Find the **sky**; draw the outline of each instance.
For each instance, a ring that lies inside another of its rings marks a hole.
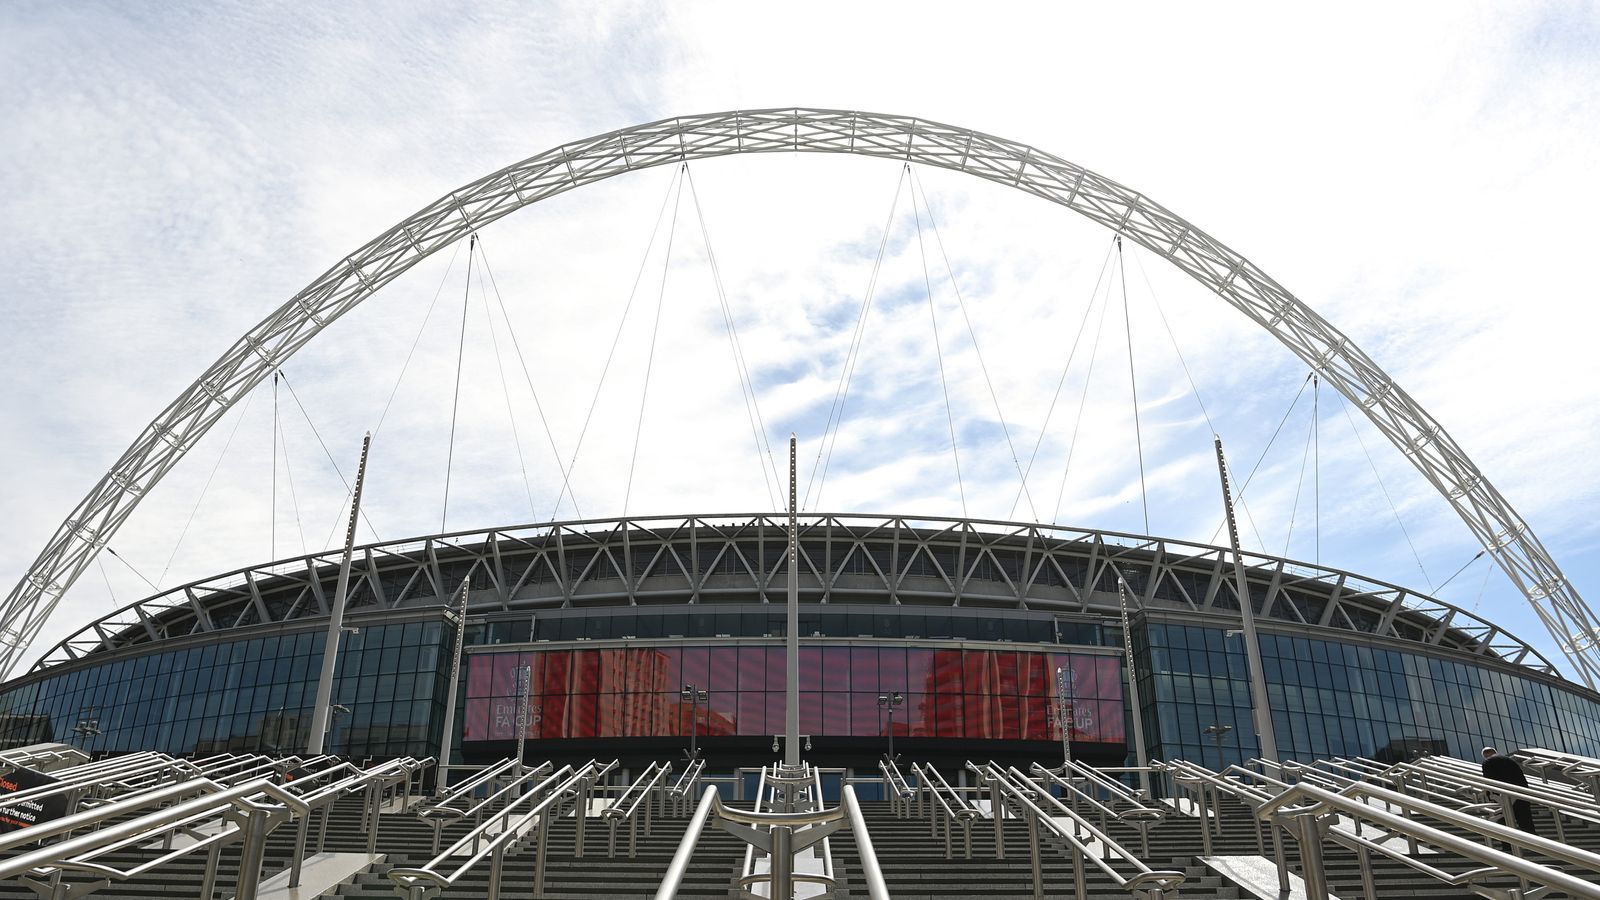
[[[1530,524],[1580,593],[1600,598],[1600,477],[1590,463],[1600,435],[1592,210],[1600,206],[1600,8],[1592,3],[1145,4],[749,4],[101,4],[12,2],[0,14],[0,342],[0,576],[14,584],[68,512],[143,427],[237,337],[350,251],[455,187],[559,144],[672,115],[796,105],[911,115],[1017,140],[1088,167],[1152,198],[1241,253],[1347,334],[1435,416]],[[1469,608],[1556,656],[1552,641],[1447,504],[1365,420],[1269,335],[1169,266],[1067,210],[964,175],[862,158],[780,154],[634,172],[539,203],[482,230],[480,246],[438,253],[331,326],[220,422],[145,500],[61,604],[33,649],[35,655],[89,620],[164,587],[333,545],[362,433],[375,430],[363,541],[582,516],[777,511],[786,436],[798,435],[804,510],[1032,520],[1212,542],[1221,513],[1210,436],[1219,433],[1245,489],[1245,545],[1403,585]],[[829,413],[847,367],[853,372],[837,427]]]

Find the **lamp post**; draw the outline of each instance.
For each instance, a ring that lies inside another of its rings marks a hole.
[[[1222,753],[1222,743],[1225,736],[1233,730],[1233,725],[1217,723],[1208,726],[1202,729],[1202,733],[1211,736],[1214,740],[1219,754],[1218,767],[1219,769],[1223,767]]]
[[[888,713],[888,734],[889,742],[887,759],[893,764],[897,758],[894,752],[894,742],[893,717],[895,708],[904,703],[904,695],[897,691],[889,694],[880,694],[877,698],[877,702],[880,708],[886,709]]]
[[[694,683],[687,683],[680,692],[680,698],[691,702],[691,746],[687,756],[691,761],[698,758],[697,738],[698,732],[698,705],[703,702],[708,703],[709,695],[706,690],[698,689]]]

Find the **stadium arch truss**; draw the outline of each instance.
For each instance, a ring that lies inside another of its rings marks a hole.
[[[1600,685],[1600,623],[1527,524],[1439,424],[1350,339],[1243,256],[1137,191],[1032,146],[966,129],[904,116],[804,108],[698,114],[638,125],[553,148],[453,190],[346,256],[239,339],[149,424],[63,522],[0,608],[0,678],[12,674],[58,602],[145,495],[230,408],[323,329],[423,259],[517,209],[578,187],[635,170],[744,153],[817,152],[877,157],[959,171],[1034,195],[1076,211],[1167,260],[1265,329],[1357,406],[1446,499],[1529,602],[1580,678],[1592,689]]]
[[[802,600],[848,608],[854,602],[1004,608],[1115,616],[1119,609],[1118,575],[1127,580],[1131,611],[1187,612],[1238,617],[1231,549],[1123,533],[999,521],[808,513],[799,519]],[[471,614],[559,609],[781,600],[785,591],[787,517],[768,514],[584,520],[431,536],[359,548],[352,571],[352,613],[437,607],[468,582]],[[1467,610],[1345,571],[1246,552],[1252,603],[1265,622],[1348,632],[1494,658],[1555,677],[1556,667],[1535,648]],[[117,610],[57,644],[35,667],[36,671],[105,653],[192,635],[326,617],[343,550],[242,569],[169,590]]]

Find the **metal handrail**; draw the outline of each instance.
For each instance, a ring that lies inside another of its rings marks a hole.
[[[972,859],[972,823],[978,814],[949,785],[943,777],[931,764],[920,768],[913,763],[913,772],[919,776],[919,807],[924,795],[930,796],[934,802],[929,806],[930,836],[938,838],[942,821],[946,860],[952,858],[951,841],[951,829],[953,824],[959,822],[963,830],[964,858]],[[944,799],[947,793],[950,799]],[[953,809],[951,803],[957,804]]]
[[[1133,896],[1153,900],[1179,887],[1186,879],[1185,874],[1174,870],[1155,870],[1049,793],[1034,789],[1026,775],[1012,766],[1008,772],[993,762],[981,766],[969,761],[966,766],[994,791],[1001,804],[1008,802],[1014,805],[1028,822],[1034,896],[1043,896],[1040,830],[1044,829],[1067,846],[1072,858],[1074,890],[1079,900],[1087,897],[1087,882],[1084,876],[1084,859],[1088,860]],[[1080,833],[1085,833],[1102,847],[1108,856],[1117,858],[1136,871],[1132,876],[1125,875],[1083,841]],[[1062,816],[1050,816],[1029,795],[1034,793],[1061,812]],[[993,813],[997,834],[1003,826],[1003,808],[994,808]],[[1069,828],[1063,818],[1073,823]]]
[[[909,785],[901,773],[896,763],[892,760],[885,758],[879,760],[878,766],[883,778],[893,814],[898,818],[905,818],[911,814],[910,802],[916,793]]]
[[[868,896],[873,900],[888,900],[889,896],[881,867],[853,786],[845,785],[841,792],[841,804],[845,809],[855,841],[863,875],[867,883]]]
[[[1262,804],[1255,813],[1259,819],[1280,824],[1298,836],[1307,894],[1310,900],[1326,900],[1329,891],[1321,864],[1322,811],[1329,810],[1354,818],[1362,817],[1374,825],[1481,864],[1481,868],[1459,873],[1446,873],[1410,855],[1366,839],[1344,834],[1329,835],[1336,842],[1385,855],[1449,884],[1468,887],[1489,897],[1503,894],[1482,882],[1502,874],[1546,886],[1586,900],[1600,900],[1600,884],[1415,820],[1418,814],[1474,833],[1486,839],[1532,851],[1600,876],[1600,855],[1373,784],[1357,782],[1339,793],[1302,782]],[[1411,818],[1370,804],[1369,799],[1412,812]],[[1370,869],[1362,859],[1363,876],[1370,879]]]
[[[533,895],[543,893],[549,828],[569,800],[574,803],[579,838],[577,855],[581,856],[581,840],[587,815],[585,808],[588,788],[618,765],[616,760],[603,764],[592,760],[577,769],[566,765],[545,779],[531,791],[518,796],[495,813],[493,818],[478,825],[448,848],[420,867],[394,868],[387,873],[400,896],[412,900],[433,896],[455,883],[486,858],[491,859],[491,872],[486,900],[499,900],[505,853],[520,842],[529,827],[537,828]],[[442,869],[458,852],[470,846],[470,856],[446,872]],[[498,829],[492,836],[485,833],[496,824]]]
[[[463,797],[470,797],[471,793],[481,786],[503,776],[509,771],[517,767],[519,761],[508,757],[479,771],[462,782],[449,786],[441,793],[428,802],[428,808],[445,806]],[[534,769],[549,767],[551,763],[546,762],[541,764]]]
[[[247,843],[240,856],[237,900],[253,900],[258,889],[267,833],[292,818],[310,812],[301,800],[265,778],[230,787],[205,779],[193,779],[156,788],[128,799],[45,822],[0,837],[0,852],[61,835],[63,839],[0,861],[0,880],[31,873],[57,882],[65,871],[83,871],[112,880],[122,880],[142,874],[180,857],[204,850],[208,851],[207,886],[214,886],[217,857],[222,845],[241,839]],[[100,855],[134,844],[144,843],[218,816],[229,816],[227,827],[192,844],[168,851],[125,870],[93,861]],[[120,818],[150,806],[159,807],[150,812],[127,819]],[[198,791],[202,796],[179,799]],[[73,831],[92,829],[73,837]]]
[[[740,810],[724,805],[715,786],[707,787],[663,879],[654,896],[656,900],[674,900],[708,822],[718,819],[726,829],[742,836],[765,829],[770,837],[762,842],[770,845],[775,860],[826,837],[839,827],[848,823],[856,836],[870,900],[889,900],[879,863],[852,787],[847,784],[843,789],[841,805],[831,809],[823,808],[819,791],[816,795],[816,809],[796,812],[764,812]],[[793,880],[818,881],[819,875],[793,875]],[[817,826],[800,833],[807,837],[797,838],[795,830],[806,826]],[[780,896],[781,887],[771,895]]]
[[[72,760],[72,766],[89,762],[90,757],[77,748],[64,744],[43,743],[0,751],[0,766],[10,766],[14,768],[28,768],[37,769],[41,763],[48,764]]]
[[[1061,787],[1067,796],[1069,808],[1076,810],[1071,803],[1074,798],[1083,802],[1099,814],[1099,829],[1104,832],[1108,827],[1108,821],[1113,820],[1133,827],[1140,834],[1142,855],[1149,856],[1149,829],[1166,819],[1164,811],[1148,807],[1124,797],[1118,799],[1131,804],[1130,808],[1119,810],[1105,804],[1088,792],[1084,791],[1070,780],[1035,762],[1030,768],[1036,781]],[[1073,771],[1078,767],[1074,766],[1066,771]]]
[[[703,757],[693,759],[675,785],[668,792],[675,814],[681,815],[692,800],[694,789],[698,784],[705,767],[705,761]]]
[[[665,780],[672,772],[671,762],[663,763],[651,762],[646,768],[608,808],[602,810],[601,817],[608,821],[608,856],[615,856],[616,837],[618,825],[627,821],[629,828],[629,858],[636,857],[638,830],[638,818],[636,814],[642,802],[644,809],[644,827],[646,838],[652,834],[651,802],[653,795],[665,816]]]

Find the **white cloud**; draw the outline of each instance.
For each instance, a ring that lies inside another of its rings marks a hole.
[[[6,344],[0,569],[19,576],[60,519],[143,424],[236,336],[349,250],[449,189],[549,146],[666,115],[799,103],[925,115],[1029,142],[1138,188],[1240,250],[1344,330],[1438,417],[1534,526],[1581,590],[1600,595],[1592,450],[1600,433],[1588,211],[1598,198],[1595,32],[1581,5],[1368,5],[1315,14],[1280,6],[1019,5],[972,16],[970,7],[814,4],[777,14],[745,3],[671,6],[564,4],[451,11],[422,3],[308,12],[296,6],[129,12],[93,5],[0,10],[0,116],[0,325]],[[559,196],[483,232],[551,437],[502,331],[504,390],[473,288],[448,524],[464,528],[547,517],[562,482],[550,440],[569,459],[642,258],[645,270],[572,480],[585,516],[619,514],[631,465],[630,513],[769,508],[693,206],[684,195],[664,292],[664,235],[644,254],[673,173],[659,168]],[[784,156],[697,163],[694,181],[774,452],[792,429],[809,473],[900,171],[891,161]],[[965,482],[956,486],[915,228],[903,193],[822,503],[829,508],[944,514],[1010,516],[1018,477],[931,230],[923,232]],[[368,512],[385,539],[438,529],[461,311],[463,258],[430,260],[343,320],[285,368],[347,476],[361,432],[374,426],[436,290],[441,295],[378,440]],[[1204,541],[1219,519],[1209,434],[1151,298],[1153,288],[1236,469],[1248,471],[1302,383],[1305,369],[1272,340],[1160,262],[1140,257],[1128,277],[1152,530]],[[1106,233],[1036,200],[947,172],[919,172],[1021,463],[1027,463],[1108,249]],[[1066,489],[1062,477],[1093,342],[1093,316],[1043,439],[1028,487],[1039,516],[1080,525],[1143,529],[1119,287],[1114,288]],[[1322,391],[1320,558],[1333,565],[1426,588],[1337,401]],[[164,583],[258,562],[269,550],[270,394],[259,392]],[[290,398],[279,395],[300,521],[280,480],[277,553],[320,546],[337,522],[344,489]],[[1363,437],[1431,577],[1441,580],[1477,551],[1463,525],[1396,452],[1363,423]],[[228,418],[145,503],[112,545],[151,579],[162,571],[233,421]],[[1309,425],[1308,396],[1290,418],[1245,500],[1269,550],[1279,551],[1294,507],[1293,556],[1316,555],[1318,530],[1293,495]],[[1482,609],[1530,639],[1549,644],[1504,578],[1492,576]],[[87,574],[46,633],[51,637],[111,606],[98,572]],[[656,300],[664,308],[636,464],[633,441]],[[120,603],[142,594],[140,579],[106,559]],[[1484,577],[1474,568],[1444,593],[1470,606]],[[501,391],[510,392],[528,481],[525,487]]]

